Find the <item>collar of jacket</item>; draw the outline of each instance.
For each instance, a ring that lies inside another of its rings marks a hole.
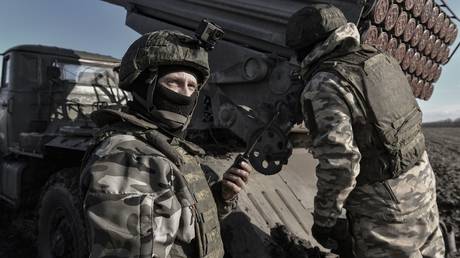
[[[168,133],[161,129],[162,132],[153,132],[162,128],[158,126],[145,120],[140,117],[127,113],[121,111],[106,109],[102,110],[98,110],[92,113],[91,117],[98,127],[102,127],[108,125],[120,122],[127,122],[143,129],[148,130],[147,137],[152,139],[155,138],[154,145],[158,147],[158,142],[163,142],[175,146],[179,146],[185,149],[189,153],[193,155],[204,155],[205,151],[197,145],[191,142],[185,140],[180,137],[177,137]],[[160,141],[159,135],[163,135]]]
[[[95,111],[91,115],[91,119],[95,122],[98,127],[101,127],[106,125],[124,121],[128,122],[134,125],[144,129],[158,129],[158,126],[134,115],[120,111],[108,109],[104,109]]]
[[[355,24],[351,23],[347,23],[347,24],[340,27],[335,30],[327,39],[322,42],[318,43],[309,54],[305,57],[301,63],[302,78],[304,78],[304,75],[308,73],[308,71],[313,64],[324,56],[329,54],[335,51],[339,46],[341,49],[341,51],[351,51],[359,47],[360,43],[360,35],[358,30]]]

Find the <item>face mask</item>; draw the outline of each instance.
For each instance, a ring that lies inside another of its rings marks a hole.
[[[154,122],[164,129],[174,134],[179,134],[181,135],[190,121],[192,113],[194,109],[199,95],[197,91],[196,91],[189,97],[183,95],[175,92],[157,83],[157,77],[156,73],[148,73],[140,75],[139,80],[134,82],[133,93],[133,102],[129,105],[130,109],[145,117],[145,118]]]
[[[164,110],[172,112],[187,117],[191,114],[194,108],[198,95],[197,90],[189,97],[175,92],[161,85],[157,84],[156,88],[154,93],[153,102],[157,110]]]

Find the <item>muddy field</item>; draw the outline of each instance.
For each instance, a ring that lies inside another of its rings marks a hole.
[[[438,202],[441,218],[448,223],[449,223],[457,230],[456,239],[457,247],[460,248],[460,177],[460,128],[433,128],[424,128],[427,143],[427,147],[432,166],[437,176],[437,190]]]
[[[437,175],[438,200],[441,216],[446,222],[454,226],[457,231],[456,240],[457,244],[460,248],[460,235],[459,231],[460,219],[460,128],[425,128],[425,132],[427,141],[427,146],[432,165]],[[3,208],[0,208],[0,258],[21,258],[26,257],[31,258],[36,257],[36,245],[35,230],[32,212],[30,214],[22,215],[12,220],[6,217]]]

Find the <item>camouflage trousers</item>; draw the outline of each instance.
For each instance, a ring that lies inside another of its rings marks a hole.
[[[402,223],[392,223],[361,216],[350,216],[349,220],[351,224],[351,233],[353,236],[353,247],[356,258],[377,258],[381,257],[402,258],[444,258],[445,249],[443,237],[439,225],[439,218],[437,206],[435,206],[424,215],[417,219]]]

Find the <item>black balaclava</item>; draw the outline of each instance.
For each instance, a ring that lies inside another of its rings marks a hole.
[[[189,97],[175,92],[165,87],[158,83],[158,79],[169,73],[180,71],[188,72],[194,75],[196,74],[194,71],[187,67],[175,66],[167,66],[155,71],[145,70],[133,83],[133,102],[129,104],[130,109],[141,115],[145,118],[159,125],[163,129],[176,136],[183,136],[183,133],[190,120],[190,118],[196,105],[198,97],[198,91],[196,91]],[[148,100],[149,88],[153,86],[149,84],[154,84],[153,96],[151,97],[153,104],[151,109],[147,110],[145,107],[145,101]],[[199,85],[202,82],[198,81]]]
[[[183,95],[175,92],[159,84],[155,88],[153,100],[157,110],[164,110],[180,114],[187,117],[191,114],[194,108],[198,95],[197,90],[189,97]]]
[[[196,102],[198,95],[198,91],[196,91],[189,97],[175,92],[163,86],[157,82],[154,94],[153,102],[158,110],[164,110],[177,113],[184,116],[188,117],[193,112]],[[166,74],[180,71],[187,72],[195,76],[199,85],[201,83],[196,75],[196,72],[191,69],[187,67],[179,66],[162,66],[158,71],[158,80]]]

